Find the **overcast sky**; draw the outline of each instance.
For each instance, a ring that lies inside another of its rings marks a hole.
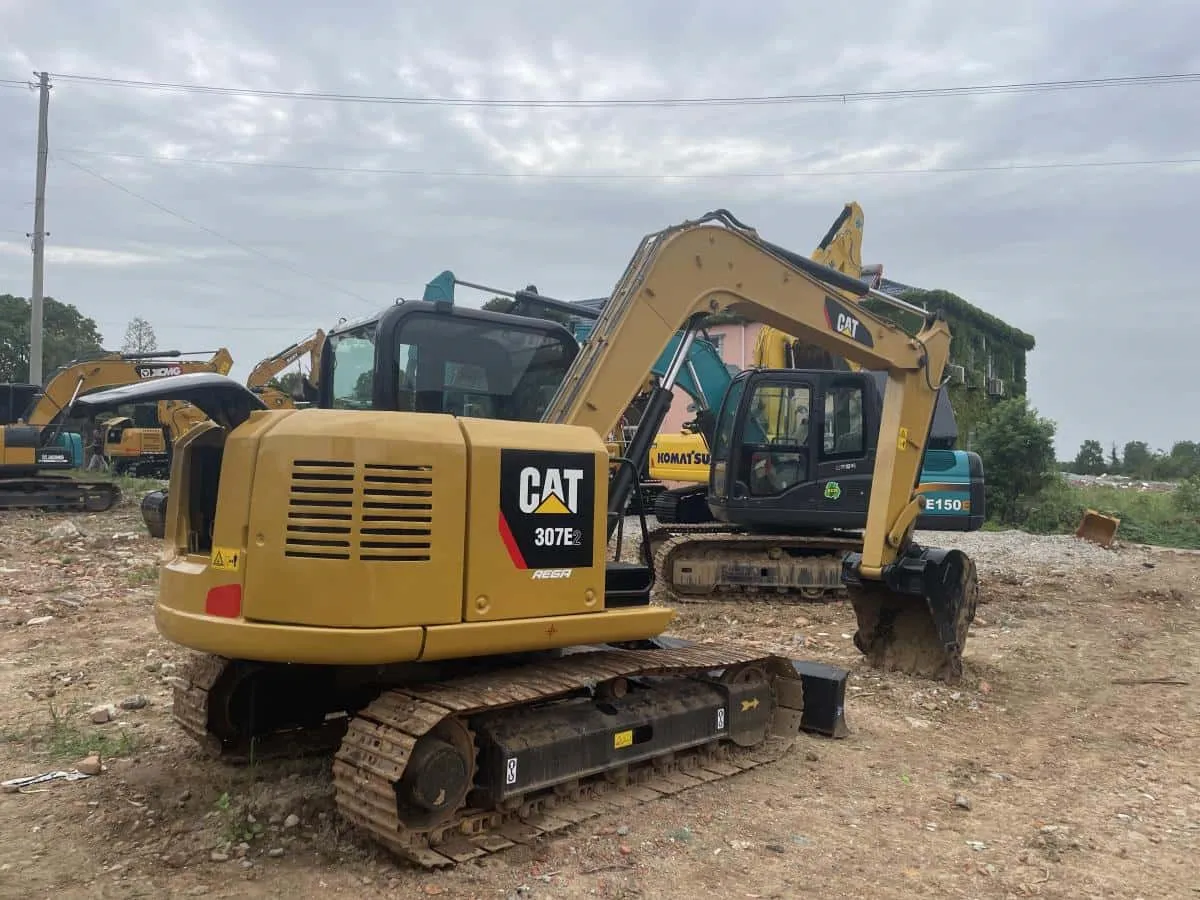
[[[864,261],[909,284],[950,290],[1037,337],[1029,365],[1032,403],[1059,424],[1058,455],[1072,457],[1081,440],[1148,440],[1153,448],[1200,437],[1200,306],[1193,286],[1200,165],[1089,165],[1200,158],[1200,83],[865,101],[641,108],[492,108],[319,101],[143,90],[55,78],[51,103],[45,291],[99,321],[108,347],[118,347],[131,316],[148,318],[162,347],[194,352],[229,346],[242,378],[257,361],[314,330],[419,293],[438,271],[511,289],[533,282],[544,293],[569,299],[609,294],[643,235],[721,205],[774,241],[808,254],[847,200],[860,201],[866,213]],[[593,100],[819,94],[1200,72],[1200,3],[1162,0],[1130,8],[1117,2],[861,2],[845,14],[794,2],[608,2],[579,7],[559,2],[439,2],[418,13],[374,0],[335,6],[291,2],[151,4],[97,0],[0,0],[0,79],[28,79],[32,71],[271,90],[471,99]],[[0,84],[0,293],[29,294],[37,94]],[[460,288],[472,305],[486,297]]]

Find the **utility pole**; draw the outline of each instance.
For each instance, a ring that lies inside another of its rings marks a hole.
[[[48,141],[48,111],[50,84],[48,72],[40,72],[39,77],[39,106],[34,229],[32,236],[33,266],[31,308],[29,363],[29,382],[40,386],[43,382],[43,290],[45,226],[45,192],[47,173]]]

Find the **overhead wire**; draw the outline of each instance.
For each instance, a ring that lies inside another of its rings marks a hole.
[[[277,259],[250,245],[245,244],[226,235],[121,184],[59,153],[54,153],[55,158],[162,212],[225,242],[248,254],[289,270],[294,274],[330,289],[345,294],[373,307],[378,305],[360,294],[335,283],[306,272],[282,260]]]
[[[640,180],[686,179],[703,180],[887,176],[934,174],[962,174],[1009,171],[1192,165],[1200,163],[1200,157],[1192,157],[1133,160],[1063,161],[1040,163],[1007,163],[991,165],[902,168],[774,171],[705,173],[660,172],[598,173],[551,173],[474,170],[442,170],[410,168],[363,167],[237,160],[189,158],[70,148],[59,152],[110,158],[193,165],[408,177],[565,180]]]
[[[513,108],[617,108],[640,107],[737,106],[835,102],[889,101],[893,100],[1014,93],[1039,93],[1124,86],[1156,86],[1200,81],[1200,73],[1189,72],[1060,80],[1050,80],[944,87],[867,91],[843,91],[797,94],[609,99],[478,99],[430,96],[373,95],[318,91],[310,92],[220,86],[204,84],[129,79],[105,76],[52,72],[53,79],[119,88],[309,101],[373,104]]]

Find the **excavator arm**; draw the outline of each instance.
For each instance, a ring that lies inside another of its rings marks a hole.
[[[310,372],[314,377],[319,372],[321,355],[326,336],[324,330],[318,328],[312,335],[259,362],[247,378],[246,385],[253,392],[260,395],[269,408],[286,408],[294,406],[294,402],[286,394],[268,385],[271,379],[307,354],[309,358]]]
[[[138,383],[145,380],[195,372],[216,372],[223,375],[228,374],[232,366],[232,357],[227,349],[219,348],[208,361],[178,359],[184,354],[177,351],[165,351],[141,354],[107,353],[70,363],[56,371],[32,405],[24,420],[25,424],[36,426],[48,425],[65,414],[79,396],[106,388]]]
[[[864,229],[864,212],[857,202],[852,201],[845,204],[842,212],[833,223],[812,254],[812,260],[832,270],[858,279],[863,273],[862,248]],[[797,337],[772,326],[764,326],[758,332],[754,355],[754,366],[762,368],[832,368],[828,350],[824,359],[808,360],[796,356]],[[851,302],[858,295],[836,289],[834,296]]]
[[[881,419],[881,434],[897,437],[879,441],[859,575],[878,580],[906,547],[921,506],[914,489],[944,367],[949,357],[950,333],[944,320],[927,317],[925,327],[915,337],[862,306],[858,300],[872,294],[900,304],[858,280],[767,242],[727,212],[719,211],[645,237],[543,419],[547,422],[588,426],[603,436],[612,429],[674,332],[682,328],[693,336],[701,318],[729,308],[872,369],[887,372],[888,384]],[[688,336],[679,345],[686,351]]]

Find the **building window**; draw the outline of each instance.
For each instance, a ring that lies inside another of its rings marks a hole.
[[[714,347],[718,354],[723,354],[723,349],[725,334],[711,334],[708,336],[708,340]]]

